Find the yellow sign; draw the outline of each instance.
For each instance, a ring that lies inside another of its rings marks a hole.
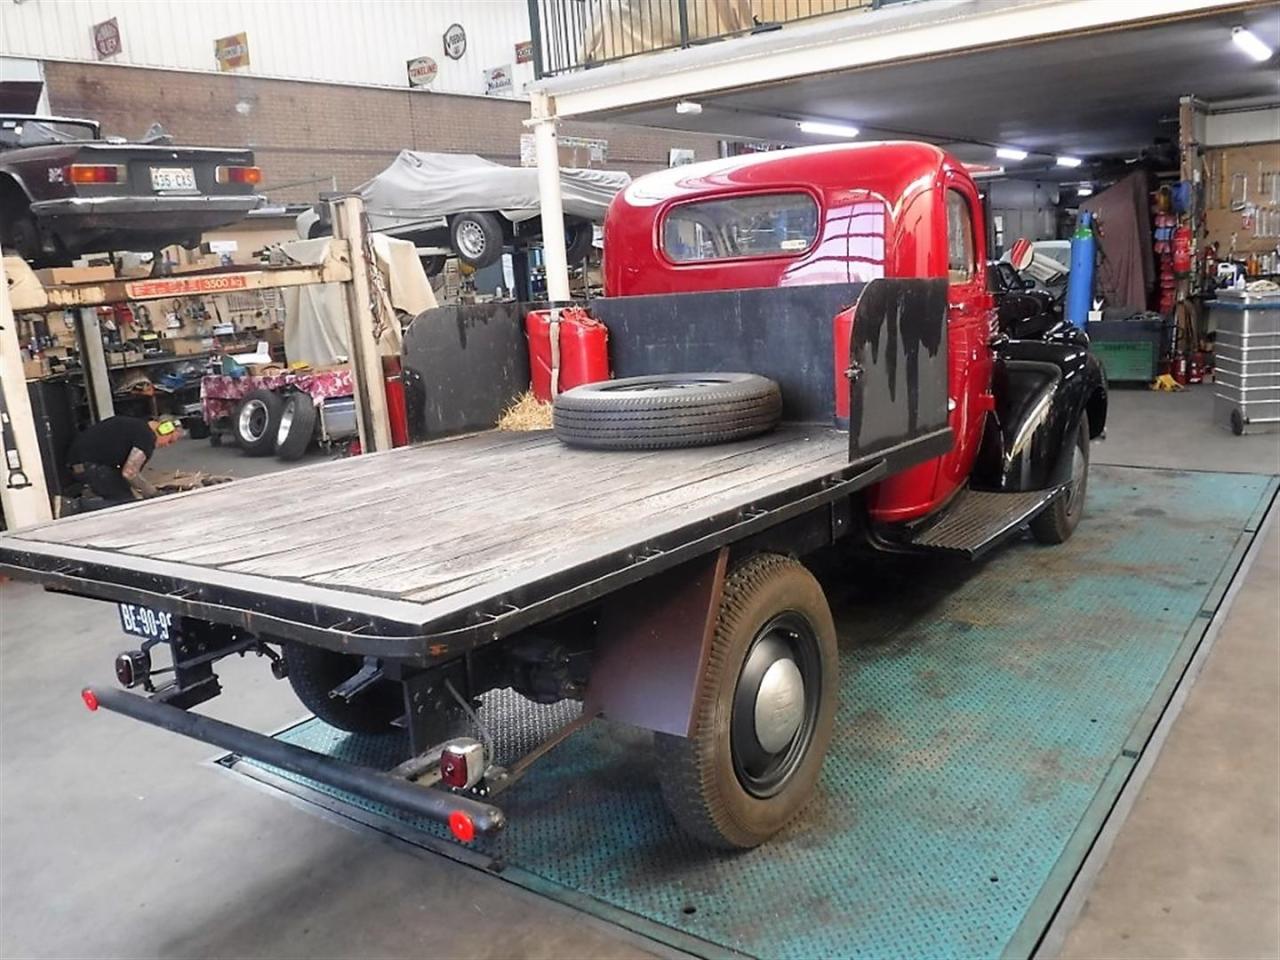
[[[243,32],[215,40],[215,57],[221,71],[227,71],[249,66],[250,62],[247,33]]]

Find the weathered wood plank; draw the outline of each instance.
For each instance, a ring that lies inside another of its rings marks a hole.
[[[277,560],[284,560],[299,578],[375,560],[395,566],[446,543],[465,540],[477,546],[494,537],[513,540],[530,534],[512,526],[530,518],[544,517],[542,528],[571,529],[579,513],[604,512],[668,485],[680,486],[723,475],[759,460],[764,444],[744,450],[724,446],[711,453],[674,457],[662,452],[617,457],[608,453],[563,450],[560,456],[526,460],[506,477],[477,484],[475,476],[463,477],[464,488],[437,487],[435,502],[413,502],[381,526],[361,531],[354,540],[347,524],[339,522],[334,530],[316,529],[311,536],[264,551],[252,549],[227,561],[235,564],[230,568],[248,572],[267,572]],[[788,442],[778,438],[772,446],[777,447]]]
[[[424,620],[461,610],[520,585],[541,581],[609,551],[625,548],[832,473],[847,463],[846,437],[826,428],[788,426],[768,435],[731,445],[670,451],[638,452],[583,451],[564,447],[549,434],[487,433],[333,463],[324,463],[24,531],[23,538],[110,551],[124,563],[142,561],[170,566],[175,575],[195,582],[217,571],[363,594],[401,597],[422,608]]]

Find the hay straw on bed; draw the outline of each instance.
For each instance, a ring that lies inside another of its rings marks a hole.
[[[509,431],[528,431],[550,429],[552,425],[552,405],[539,401],[531,391],[526,391],[507,407],[496,425],[498,430]]]

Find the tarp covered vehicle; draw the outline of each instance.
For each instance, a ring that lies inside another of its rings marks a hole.
[[[513,242],[534,240],[541,236],[537,168],[504,166],[473,154],[451,154],[403,150],[388,168],[358,188],[373,231],[411,240],[425,252],[424,265],[429,275],[439,271],[444,256],[453,255],[478,269],[498,261],[505,246]],[[631,181],[628,174],[618,171],[589,169],[564,169],[560,172],[569,262],[581,262],[592,245],[593,225],[601,222],[614,195]],[[297,218],[299,236],[314,237],[329,234],[328,204],[322,203]]]

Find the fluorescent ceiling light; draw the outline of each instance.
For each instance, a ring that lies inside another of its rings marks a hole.
[[[1092,195],[1094,191],[1092,184],[1082,183],[1077,186],[1076,192],[1079,197],[1087,197]]]
[[[1232,29],[1232,40],[1238,47],[1255,60],[1261,62],[1270,59],[1273,53],[1272,49],[1256,35],[1243,26],[1237,26]]]
[[[1081,166],[1083,162],[1081,158],[1066,156],[1058,156],[1056,159],[1056,164],[1062,167],[1075,168]]]
[[[1002,159],[1014,161],[1021,161],[1026,159],[1028,155],[1027,151],[1015,148],[1007,148],[1001,147],[996,150],[996,156]]]
[[[675,106],[675,110],[677,114],[688,115],[696,115],[701,113],[703,109],[701,104],[693,101],[685,100],[681,100]]]
[[[858,136],[860,132],[859,128],[855,126],[823,122],[801,121],[796,124],[802,133],[843,138],[853,138]]]

